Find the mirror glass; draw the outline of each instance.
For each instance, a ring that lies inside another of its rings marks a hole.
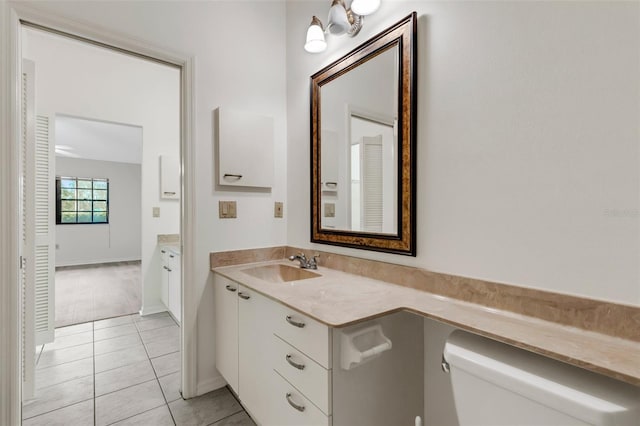
[[[410,255],[415,255],[415,130],[416,88],[415,77],[417,72],[415,35],[417,28],[416,12],[377,35],[311,77],[311,242],[323,243]]]
[[[398,235],[397,200],[397,174],[398,150],[396,129],[398,120],[398,46],[394,46],[322,87],[321,124],[321,178],[323,213],[320,224],[323,229],[348,230]]]

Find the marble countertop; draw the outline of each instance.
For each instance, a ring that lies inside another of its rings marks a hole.
[[[319,277],[283,283],[273,283],[247,274],[242,271],[262,265],[281,264],[292,266],[290,261],[278,260],[212,268],[213,271],[332,327],[342,327],[403,310],[446,323],[512,345],[636,385],[640,385],[640,342],[610,336],[493,308],[460,300],[323,267],[318,268]]]

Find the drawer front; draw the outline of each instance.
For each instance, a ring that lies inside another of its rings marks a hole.
[[[331,346],[330,331],[329,327],[298,312],[283,305],[278,305],[278,312],[275,322],[274,333],[288,343],[327,369],[331,368],[330,360]]]
[[[273,412],[272,420],[274,425],[283,426],[331,426],[331,417],[326,415],[309,401],[306,397],[277,373],[274,371],[274,387],[270,397],[272,401],[271,405]]]
[[[273,366],[277,372],[300,391],[327,415],[331,414],[329,393],[331,388],[330,382],[331,378],[330,371],[326,369],[293,347],[274,335],[273,337],[274,347],[274,357]]]

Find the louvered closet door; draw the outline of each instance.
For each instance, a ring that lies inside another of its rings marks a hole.
[[[38,115],[36,119],[35,136],[35,148],[34,213],[35,248],[34,269],[35,295],[35,336],[36,346],[54,341],[54,304],[55,272],[54,268],[55,242],[55,226],[54,222],[55,208],[55,199],[54,146],[52,142],[52,121],[49,117]]]
[[[23,101],[23,142],[25,146],[23,195],[24,243],[25,272],[24,317],[24,329],[25,347],[32,337],[36,346],[52,342],[54,338],[54,230],[55,197],[54,150],[51,140],[52,120],[46,116],[35,116],[35,100],[33,85],[34,63],[26,60],[24,77],[27,91]]]
[[[382,134],[374,137],[363,137],[360,153],[361,157],[361,200],[362,204],[361,213],[361,222],[363,231],[370,232],[382,232],[383,220],[383,204],[382,157],[383,153],[382,146]]]

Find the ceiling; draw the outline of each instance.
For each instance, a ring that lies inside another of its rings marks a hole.
[[[63,115],[57,115],[55,121],[55,137],[56,143],[55,148],[56,156],[117,162],[141,164],[142,160],[142,127],[133,125],[115,123]]]

